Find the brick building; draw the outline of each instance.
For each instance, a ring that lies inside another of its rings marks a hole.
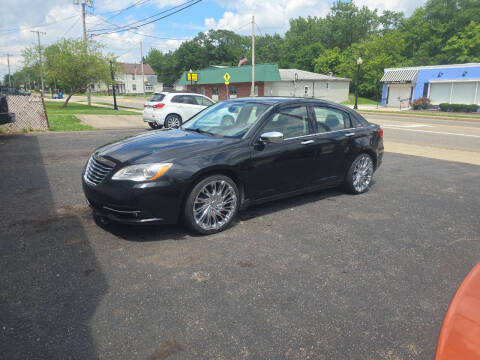
[[[349,86],[350,79],[341,78],[294,69],[279,69],[276,64],[257,64],[255,68],[255,96],[280,96],[311,97],[330,100],[338,102],[348,100]],[[206,95],[216,101],[240,97],[250,96],[251,84],[251,64],[239,67],[211,66],[204,69],[192,71],[198,75],[197,81],[188,81],[186,71],[177,82],[178,87]],[[225,74],[229,75],[229,84],[225,86]]]

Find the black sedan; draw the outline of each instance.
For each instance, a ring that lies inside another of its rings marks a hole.
[[[380,166],[383,155],[383,130],[377,125],[367,122],[361,115],[346,107],[333,103],[312,99],[259,97],[230,100],[218,103],[202,111],[177,129],[165,129],[153,131],[103,146],[92,154],[83,173],[83,188],[88,202],[97,214],[112,220],[130,223],[175,223],[182,217],[190,228],[201,234],[215,233],[228,227],[238,210],[253,204],[343,184],[349,193],[358,194],[368,190],[375,170]]]

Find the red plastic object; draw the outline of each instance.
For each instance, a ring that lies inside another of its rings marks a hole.
[[[443,323],[438,342],[435,360],[480,360],[480,263],[478,263],[470,272],[459,287],[450,304]]]

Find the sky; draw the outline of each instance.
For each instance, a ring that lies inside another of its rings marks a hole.
[[[185,40],[191,39],[199,32],[211,29],[227,29],[243,34],[249,34],[251,30],[251,16],[255,15],[256,31],[263,34],[276,32],[282,34],[288,29],[289,19],[301,16],[326,16],[333,1],[329,0],[201,0],[200,2],[178,13],[140,28],[135,33],[123,32],[99,35],[93,38],[104,44],[106,52],[113,53],[122,62],[140,62],[140,43],[142,42],[144,56],[151,47],[163,51],[174,50]],[[0,0],[0,77],[8,73],[7,54],[10,54],[10,67],[12,73],[22,68],[23,60],[21,53],[24,48],[36,44],[37,36],[31,30],[37,30],[47,33],[39,36],[43,46],[64,38],[73,38],[80,39],[82,35],[81,6],[73,4],[73,0]],[[87,8],[86,26],[89,34],[100,34],[114,27],[106,22],[123,26],[187,2],[189,0],[93,0],[93,8]],[[417,6],[421,6],[425,0],[356,0],[356,4],[360,6],[365,5],[372,9],[402,11],[409,16]]]

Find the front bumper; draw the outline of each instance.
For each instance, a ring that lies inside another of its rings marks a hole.
[[[97,213],[114,221],[133,224],[157,223],[172,224],[177,222],[180,214],[182,197],[184,192],[182,185],[173,185],[162,183],[161,181],[152,183],[136,183],[128,181],[114,181],[108,180],[97,185],[91,185],[85,182],[82,175],[82,183],[85,196],[90,207]]]

